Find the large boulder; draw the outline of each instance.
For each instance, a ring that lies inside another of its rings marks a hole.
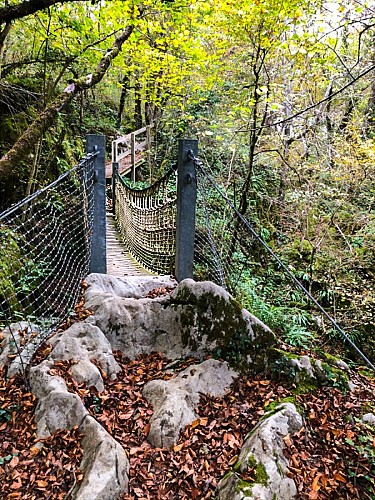
[[[218,486],[219,500],[290,500],[296,497],[297,491],[294,481],[287,476],[288,461],[283,452],[285,446],[284,438],[297,432],[302,426],[302,418],[292,403],[284,403],[275,409],[276,413],[270,415],[259,423],[246,439],[240,453],[238,461],[233,470],[226,475],[220,482]],[[243,479],[251,468],[253,480]]]
[[[99,328],[88,323],[75,323],[66,331],[56,335],[49,341],[53,348],[51,352],[49,358],[55,361],[62,360],[72,360],[76,362],[71,368],[71,372],[74,379],[79,383],[85,382],[88,387],[93,386],[100,392],[104,390],[104,386],[101,374],[97,367],[91,360],[96,360],[103,372],[112,379],[116,378],[116,374],[121,370],[113,355],[111,345],[105,336]]]
[[[80,467],[84,474],[83,481],[73,494],[74,500],[114,500],[121,497],[128,489],[129,462],[125,452],[116,440],[91,416],[87,416],[84,421],[80,429],[84,435],[82,442],[83,452],[83,457]]]
[[[196,282],[190,278],[182,281],[170,295],[154,299],[148,298],[135,299],[131,298],[124,298],[102,290],[88,288],[86,305],[95,315],[87,320],[99,327],[110,341],[112,348],[120,350],[132,359],[142,353],[158,351],[171,359],[193,354],[198,355],[216,353],[240,364],[246,363],[248,367],[257,371],[268,369],[270,348],[277,344],[276,338],[270,329],[240,306],[232,296],[222,288],[210,282]]]
[[[52,375],[50,371],[53,365],[51,361],[46,360],[36,366],[30,368],[30,375],[29,377],[31,389],[38,399],[38,402],[35,413],[35,418],[37,426],[37,433],[39,437],[44,438],[50,436],[53,432],[63,429],[69,429],[82,423],[87,411],[79,396],[68,391],[65,381],[60,377],[56,375]]]
[[[155,409],[150,422],[150,429],[147,440],[154,446],[160,448],[165,447],[170,448],[178,441],[180,431],[197,418],[194,409],[198,404],[200,395],[210,395],[214,397],[223,397],[237,374],[229,368],[227,363],[209,359],[198,365],[192,365],[183,371],[175,378],[167,381],[155,380],[147,383],[142,393]]]
[[[38,402],[35,414],[38,437],[44,438],[61,429],[68,429],[77,426],[84,436],[82,441],[83,455],[80,467],[83,472],[83,481],[72,494],[72,498],[76,500],[110,500],[120,498],[128,491],[129,463],[125,452],[118,442],[92,417],[88,413],[79,396],[69,392],[64,379],[53,372],[54,360],[51,354],[49,359],[30,369],[30,381],[31,389],[38,398]],[[101,360],[109,372],[115,376],[117,369],[108,359],[109,351]],[[63,342],[60,353],[68,353],[65,341],[70,338],[74,339],[77,332],[83,330],[74,328]],[[55,357],[58,352],[59,341],[55,340]],[[88,342],[82,342],[86,347],[91,346],[90,337]],[[67,355],[64,359],[71,359]],[[70,347],[74,347],[74,343]]]

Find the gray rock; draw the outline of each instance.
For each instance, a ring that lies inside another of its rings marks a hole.
[[[53,360],[72,360],[81,361],[80,365],[72,370],[72,376],[78,376],[77,382],[86,381],[87,385],[97,385],[103,388],[103,383],[101,375],[98,369],[89,360],[96,359],[103,371],[112,379],[116,378],[116,374],[121,370],[113,356],[111,345],[105,336],[99,328],[93,325],[85,323],[75,323],[67,330],[61,334],[55,335],[50,342],[53,347],[49,357]]]
[[[183,341],[181,330],[176,323],[176,312],[165,305],[166,299],[142,299],[120,298],[107,293],[99,293],[90,297],[86,304],[94,313],[96,326],[104,333],[114,350],[119,350],[132,359],[141,354],[148,354],[154,351],[160,352],[170,358],[178,358],[189,354],[191,350]]]
[[[348,390],[349,388],[350,392],[354,392],[355,391],[357,387],[356,384],[354,384],[350,379],[348,382]]]
[[[372,425],[375,425],[375,415],[371,413],[367,413],[362,417],[362,421],[366,423],[368,423]]]
[[[178,440],[180,431],[197,418],[194,410],[199,400],[201,394],[219,397],[224,395],[237,374],[228,367],[227,363],[210,359],[200,364],[188,367],[175,378],[167,381],[157,380],[151,381],[144,387],[143,395],[154,408],[154,413],[150,420],[150,429],[147,440],[154,446],[171,448]]]
[[[120,278],[104,274],[91,273],[86,279],[88,286],[85,292],[85,301],[89,300],[94,293],[94,296],[97,292],[108,293],[115,296],[125,298],[140,298],[144,297],[152,290],[156,288],[173,287],[177,285],[177,282],[169,276],[131,276],[124,278]]]
[[[19,321],[21,322],[13,323],[2,331],[2,336],[0,358],[0,366],[8,366],[7,373],[7,377],[10,378],[24,371],[28,366],[40,343],[40,330],[37,326],[25,321]],[[16,356],[10,360],[8,356]]]
[[[304,355],[299,357],[291,358],[289,361],[290,366],[296,368],[297,372],[296,380],[299,382],[299,373],[302,372],[303,374],[307,374],[310,378],[316,379],[316,375],[314,370],[311,364],[310,358],[308,356]]]
[[[280,404],[277,412],[260,422],[247,438],[242,448],[239,459],[232,472],[228,473],[218,484],[219,500],[254,500],[258,499],[267,500],[289,500],[296,497],[297,491],[293,480],[286,476],[288,462],[284,455],[283,450],[285,445],[283,439],[289,434],[295,434],[302,426],[302,420],[294,405],[290,403]],[[239,475],[250,467],[255,469],[255,479],[252,483],[243,481]]]
[[[334,365],[338,368],[345,371],[349,371],[350,369],[347,363],[340,359],[336,359]]]
[[[62,392],[68,392],[66,384],[63,378],[59,376],[50,374],[50,370],[53,365],[53,361],[49,360],[46,360],[36,366],[30,368],[29,379],[30,385],[32,391],[38,399],[43,399],[47,397],[49,393],[53,391]]]
[[[75,426],[79,426],[82,422],[87,412],[79,396],[73,393],[58,391],[50,391],[47,396],[39,401],[35,413],[35,418],[37,425],[37,433],[39,437],[44,438],[50,436],[54,431],[65,429],[70,429]]]
[[[172,359],[192,354],[204,354],[216,351],[219,347],[224,353],[230,343],[233,347],[238,344],[239,337],[245,339],[247,360],[250,368],[264,370],[269,365],[268,356],[271,347],[278,342],[271,330],[244,309],[222,288],[210,282],[197,283],[189,279],[182,281],[169,297],[153,299],[141,299],[123,298],[101,291],[91,291],[85,306],[93,311],[95,324],[103,331],[114,349],[119,349],[132,359],[142,353],[157,351]]]
[[[291,355],[290,353],[284,351],[278,350],[274,360],[275,368],[282,368],[283,373],[289,377],[294,379],[295,383],[307,387],[311,387],[339,385],[352,391],[355,387],[349,379],[345,366],[340,364],[344,368],[340,368],[336,362],[331,365],[325,362],[306,356],[300,356],[296,354]]]
[[[126,454],[123,449],[93,417],[87,416],[83,422],[80,430],[85,434],[82,443],[84,455],[80,467],[84,474],[83,480],[79,487],[73,494],[74,500],[113,500],[119,498],[127,492],[128,488],[129,464]]]
[[[97,366],[92,363],[86,359],[81,359],[76,363],[72,365],[70,370],[73,378],[77,383],[85,383],[87,387],[95,387],[98,392],[104,391],[104,383],[100,372]]]

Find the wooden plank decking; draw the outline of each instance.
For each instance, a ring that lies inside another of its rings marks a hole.
[[[107,212],[107,228],[106,232],[107,240],[107,274],[118,277],[142,275],[151,275],[151,273],[140,266],[127,251],[123,243],[121,242],[118,231],[116,227],[113,215],[109,212]]]

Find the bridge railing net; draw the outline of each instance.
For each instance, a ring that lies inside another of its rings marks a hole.
[[[124,244],[131,255],[147,270],[161,274],[171,274],[174,269],[176,230],[176,177],[175,172],[172,168],[164,177],[151,186],[140,190],[130,188],[119,175],[116,179],[116,219]]]
[[[249,264],[254,240],[245,227],[236,213],[228,204],[223,196],[212,184],[204,171],[199,168],[199,162],[196,166],[197,189],[196,222],[194,257],[194,280],[210,280],[223,287],[235,295],[243,270]]]
[[[28,350],[24,354],[24,361],[31,357],[40,343],[60,324],[64,321],[73,310],[79,296],[81,280],[88,274],[91,250],[91,239],[93,219],[93,193],[95,153],[88,155],[74,168],[61,176],[54,182],[0,214],[0,331],[8,327],[17,345],[17,355],[22,357],[22,350]]]

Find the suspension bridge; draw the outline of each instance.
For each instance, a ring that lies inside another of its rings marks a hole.
[[[197,140],[180,140],[176,167],[169,169],[161,178],[146,188],[138,189],[123,176],[128,173],[134,181],[144,153],[150,145],[150,129],[146,128],[114,141],[112,145],[111,186],[107,190],[108,166],[104,136],[87,135],[87,154],[76,166],[51,183],[0,214],[0,262],[3,268],[0,277],[0,329],[14,325],[25,346],[35,338],[33,352],[72,312],[80,294],[82,281],[90,272],[107,273],[122,277],[149,273],[174,275],[178,281],[190,277],[199,280],[210,280],[235,294],[242,271],[248,267],[254,244],[261,245],[271,254],[280,267],[370,367],[375,368],[348,336],[302,285],[257,233],[198,159]],[[136,137],[146,132],[146,140],[136,143]],[[110,191],[110,203],[106,192]]]

